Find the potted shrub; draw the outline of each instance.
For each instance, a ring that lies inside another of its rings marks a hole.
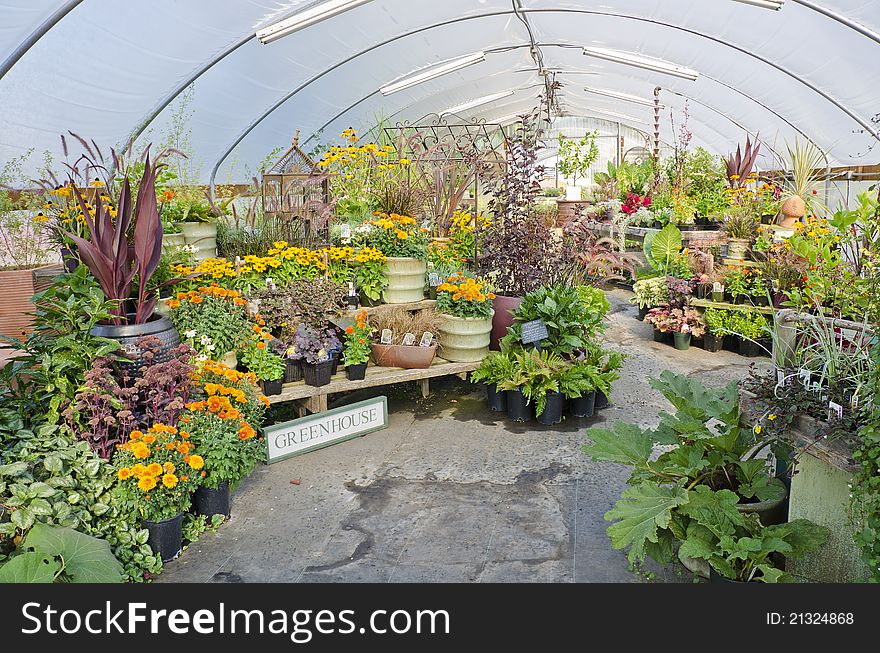
[[[457,362],[473,362],[482,360],[488,354],[494,312],[492,305],[495,295],[487,289],[485,281],[456,275],[447,278],[437,289],[437,309],[439,313],[439,334],[440,356],[448,361]]]
[[[759,222],[748,207],[738,205],[734,205],[729,210],[725,217],[723,224],[723,230],[728,237],[727,250],[727,256],[731,259],[743,260],[746,256],[757,229]]]
[[[372,327],[368,324],[366,311],[362,311],[355,316],[355,324],[345,329],[343,354],[346,368],[346,373],[349,380],[364,380],[371,352],[371,345]]]
[[[332,376],[333,360],[333,352],[339,349],[341,345],[334,329],[323,328],[319,329],[305,324],[299,324],[296,329],[293,342],[297,354],[301,357],[303,370],[303,377],[307,385],[319,387],[329,384]]]
[[[599,156],[599,150],[596,140],[598,132],[586,133],[580,140],[567,138],[562,134],[558,134],[558,158],[557,165],[559,173],[570,182],[566,187],[566,201],[581,201],[581,188],[576,185],[577,180],[587,175],[591,166]]]
[[[55,267],[60,274],[61,268],[46,264],[48,256],[43,240],[48,219],[43,213],[20,208],[19,203],[12,201],[9,191],[0,187],[0,241],[5,253],[5,267],[0,264],[0,286],[3,290],[3,301],[0,307],[0,336],[21,338],[23,331],[29,331],[32,326],[34,306],[30,299],[37,293],[48,288],[54,275],[50,272]],[[32,200],[22,200],[27,204]]]
[[[439,326],[439,315],[432,309],[423,309],[416,311],[409,311],[401,307],[390,307],[377,310],[371,316],[371,323],[374,328],[374,341],[371,346],[372,358],[376,365],[386,367],[398,367],[406,369],[424,369],[432,364],[438,348],[435,339]],[[382,343],[382,333],[389,331],[392,335],[390,343]],[[422,342],[426,333],[431,335],[430,345]],[[411,344],[407,344],[406,335],[411,333],[414,337]]]
[[[686,307],[673,309],[670,313],[670,317],[674,324],[674,329],[673,333],[674,341],[674,345],[677,350],[685,350],[689,349],[692,338],[702,338],[706,329],[706,324],[698,311],[692,308],[685,306]]]
[[[599,375],[596,381],[596,389],[595,410],[601,410],[607,408],[610,404],[610,396],[613,383],[620,377],[620,373],[625,357],[624,353],[602,349],[597,347],[593,350],[593,354],[586,359],[591,363],[599,368]]]
[[[206,399],[189,403],[180,420],[180,437],[188,436],[189,440],[201,454],[204,462],[202,481],[194,496],[196,513],[210,517],[217,513],[228,517],[230,513],[230,491],[235,489],[244,477],[250,474],[258,462],[263,459],[263,445],[257,437],[255,430],[245,419],[241,409],[248,400],[243,390],[233,386],[214,384],[205,384]]]
[[[721,309],[707,308],[703,314],[703,318],[706,324],[706,332],[704,336],[704,349],[710,352],[717,353],[723,349],[724,337],[728,333],[727,326],[729,311]]]
[[[152,166],[147,156],[135,203],[127,176],[122,182],[119,198],[115,202],[110,198],[96,202],[93,209],[89,209],[78,188],[73,187],[73,192],[88,229],[88,238],[67,231],[62,234],[76,245],[80,258],[98,282],[107,300],[116,302],[111,323],[95,327],[94,335],[120,341],[128,354],[136,356],[140,353],[135,344],[139,339],[150,334],[163,340],[165,350],[169,351],[180,343],[180,339],[171,321],[155,312],[159,294],[149,286],[150,280],[158,265],[162,251],[162,227],[157,208],[155,189],[155,179],[158,165]],[[137,293],[132,300],[132,286],[136,276],[138,281]],[[127,244],[130,232],[133,245]]]
[[[524,379],[521,386],[523,394],[528,404],[534,404],[535,416],[539,423],[546,425],[553,425],[562,421],[565,403],[565,398],[560,390],[559,383],[559,375],[566,364],[560,355],[548,350],[544,350],[538,353],[535,349],[518,353],[519,364],[523,371]]]
[[[427,235],[418,225],[414,218],[395,214],[376,213],[376,219],[366,222],[367,230],[361,234],[357,234],[363,246],[376,249],[385,256],[385,274],[388,282],[382,293],[383,302],[391,304],[416,302],[424,299],[424,285],[427,266],[426,258],[429,239]]]
[[[653,338],[655,342],[668,344],[672,341],[674,329],[677,323],[671,317],[671,309],[668,305],[654,308],[648,311],[644,319],[646,323],[651,324],[654,328]]]
[[[359,291],[360,301],[363,305],[373,306],[381,302],[382,292],[388,282],[386,263],[386,256],[376,248],[370,247],[361,247],[354,256],[355,265],[353,274],[355,284]]]
[[[269,396],[281,394],[283,381],[286,370],[286,363],[279,355],[273,352],[271,347],[272,335],[255,325],[254,330],[243,348],[240,358],[241,362],[259,381],[265,395]]]
[[[516,363],[511,353],[507,352],[492,352],[488,353],[475,371],[471,373],[471,381],[486,384],[488,405],[493,412],[507,412],[507,391],[499,390],[498,385],[513,375]]]
[[[742,425],[737,383],[733,382],[722,389],[706,388],[700,381],[666,371],[650,382],[676,409],[674,414],[664,413],[657,428],[644,429],[632,424],[617,422],[613,429],[593,428],[586,431],[590,442],[583,450],[594,459],[634,466],[627,488],[606,519],[617,522],[607,529],[615,549],[629,548],[629,559],[634,562],[648,555],[657,561],[670,562],[676,544],[681,544],[681,557],[694,558],[693,549],[684,547],[705,516],[726,525],[737,520],[740,512],[756,514],[765,526],[781,522],[787,490],[782,481],[771,476],[769,461],[758,456],[767,448],[776,449],[777,441],[772,435],[760,436],[760,430]],[[653,516],[645,528],[639,529],[636,524],[644,526],[646,522],[634,516],[648,514]],[[668,445],[658,457],[653,456],[656,444]],[[759,513],[749,507],[761,504]]]
[[[528,355],[523,351],[510,353],[512,365],[507,378],[497,380],[497,390],[505,394],[508,418],[517,422],[525,422],[530,420],[533,414],[523,390],[524,384],[527,383],[535,366],[535,361],[533,357]]]
[[[748,357],[756,357],[762,355],[764,346],[757,341],[767,338],[771,332],[770,326],[764,315],[756,311],[737,310],[730,313],[727,331],[740,337],[739,350],[740,355]]]
[[[114,457],[114,464],[123,498],[134,510],[149,533],[148,545],[165,562],[175,558],[181,551],[183,514],[192,504],[192,494],[201,482],[204,474],[204,459],[188,441],[189,435],[178,431],[174,426],[156,423],[146,432],[132,431],[127,442],[119,446]]]
[[[560,390],[568,401],[569,411],[572,416],[582,418],[594,415],[597,386],[603,381],[599,368],[583,360],[574,359],[559,372],[558,381]]]
[[[649,309],[664,304],[668,303],[669,299],[666,278],[661,276],[638,280],[634,283],[633,288],[635,296],[629,301],[639,306],[639,319],[643,321]]]

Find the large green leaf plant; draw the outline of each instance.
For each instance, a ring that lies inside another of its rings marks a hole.
[[[795,556],[801,550],[790,541],[787,547],[774,541],[761,524],[740,514],[735,505],[781,498],[786,494],[784,484],[770,476],[768,462],[759,455],[775,442],[771,437],[761,438],[755,430],[741,426],[737,386],[735,382],[721,389],[706,388],[694,379],[667,371],[649,382],[675,407],[675,413],[662,412],[659,425],[653,430],[618,421],[612,429],[592,428],[586,432],[591,442],[583,450],[594,459],[633,466],[628,488],[605,518],[614,523],[607,529],[614,549],[627,549],[631,562],[643,561],[646,554],[659,562],[671,561],[676,543],[691,541],[686,551],[701,545],[700,554],[688,556],[705,558],[723,576],[740,580],[776,581],[782,576],[763,568],[773,551]],[[809,527],[796,524],[780,538],[815,541],[804,534]],[[657,446],[662,447],[660,455],[654,456]]]

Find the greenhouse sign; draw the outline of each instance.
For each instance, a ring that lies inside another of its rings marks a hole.
[[[387,397],[381,396],[375,398],[295,420],[273,425],[265,429],[268,453],[268,461],[272,463],[289,457],[302,454],[386,428],[388,424],[387,411]]]

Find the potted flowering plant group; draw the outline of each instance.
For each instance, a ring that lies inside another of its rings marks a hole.
[[[440,353],[442,358],[455,362],[471,362],[480,361],[488,354],[492,327],[494,293],[488,290],[486,281],[472,278],[466,278],[460,273],[449,277],[437,289],[437,309],[439,313]]]
[[[320,329],[304,324],[299,324],[295,332],[293,342],[294,355],[302,361],[303,375],[306,385],[321,386],[329,384],[333,371],[333,354],[341,349],[341,344],[334,330],[325,328]]]
[[[379,250],[373,247],[362,247],[355,256],[355,260],[358,264],[355,269],[353,281],[361,296],[361,300],[365,303],[376,303],[380,301],[384,287],[389,282],[386,267],[386,256]]]
[[[214,285],[210,285],[186,292],[179,292],[164,303],[170,310],[170,318],[180,335],[194,347],[202,359],[220,360],[239,349],[250,329],[245,310],[247,302],[236,290],[227,289]]]
[[[344,359],[346,367],[346,373],[349,380],[364,380],[371,353],[371,337],[373,329],[368,323],[366,311],[362,310],[355,318],[355,324],[349,326],[345,329],[344,344]]]
[[[426,230],[420,228],[414,218],[397,214],[375,213],[376,219],[365,223],[369,227],[361,237],[363,245],[377,250],[386,257],[385,266],[387,285],[383,292],[384,303],[406,303],[420,301],[424,296],[424,285],[427,251],[429,240]]]
[[[127,442],[118,446],[114,461],[121,491],[125,499],[138,515],[149,532],[148,544],[165,561],[173,559],[181,552],[183,513],[191,506],[193,493],[204,477],[204,460],[189,441],[189,433],[166,424],[154,423],[146,433],[139,430],[132,431]]]
[[[259,379],[264,394],[268,396],[280,394],[286,369],[285,361],[271,349],[272,335],[258,325],[254,325],[248,340],[244,344],[241,359],[242,364]]]
[[[230,493],[255,467],[262,458],[262,449],[254,428],[245,420],[243,411],[249,402],[247,394],[240,388],[213,383],[206,383],[203,388],[207,399],[188,403],[181,418],[182,436],[191,433],[190,442],[203,454],[204,470],[201,486],[196,490],[194,498],[197,513],[210,517],[218,513],[228,517],[230,513]]]

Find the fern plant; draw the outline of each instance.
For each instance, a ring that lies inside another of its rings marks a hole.
[[[566,365],[565,361],[559,354],[545,349],[539,353],[535,349],[517,354],[518,361],[525,371],[526,378],[522,386],[522,391],[528,404],[534,403],[537,417],[544,413],[547,402],[547,394],[560,392],[559,375]]]
[[[559,390],[567,399],[578,398],[595,390],[602,381],[602,374],[597,366],[588,363],[584,361],[575,360],[561,370],[558,376],[558,384]]]
[[[471,381],[487,384],[498,384],[513,377],[515,372],[516,364],[515,358],[508,352],[500,352],[492,351],[482,360],[479,367],[471,373]]]

